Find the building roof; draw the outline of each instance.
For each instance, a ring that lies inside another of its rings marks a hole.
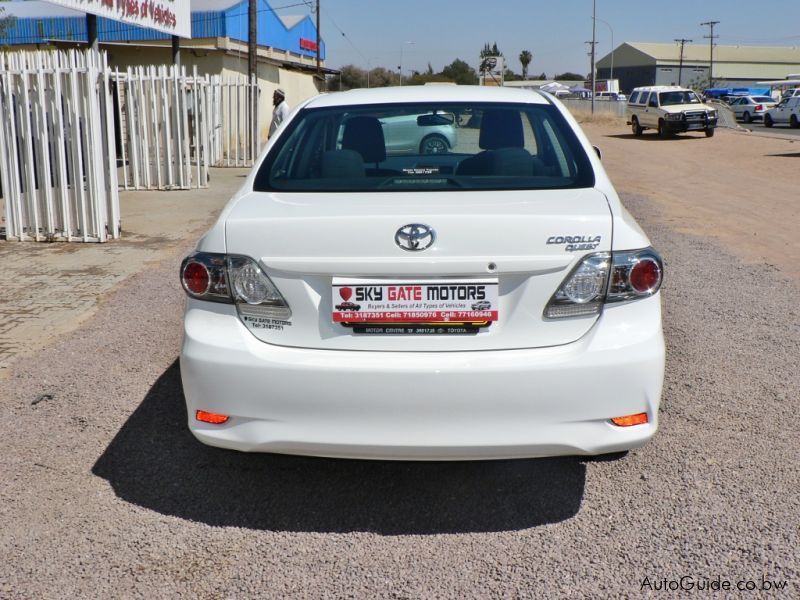
[[[788,74],[800,71],[800,47],[790,47],[728,46],[718,44],[714,49],[714,78],[734,80],[760,80],[785,78]],[[658,43],[626,42],[615,48],[613,52],[614,68],[638,67],[643,68],[674,68],[680,64],[680,45],[676,43]],[[708,68],[710,63],[710,49],[708,44],[686,44],[684,48],[683,61],[685,67],[697,67]],[[608,53],[597,62],[597,67],[601,69],[609,69],[612,63],[612,53]]]
[[[714,50],[714,62],[763,63],[781,63],[796,64],[800,63],[800,47],[792,47],[786,46],[778,47],[715,45]],[[627,44],[659,61],[676,61],[680,59],[680,45],[676,43],[658,43],[631,42]],[[684,61],[708,61],[710,48],[708,44],[684,44]]]
[[[16,45],[27,44],[44,44],[54,41],[86,42],[87,37],[85,13],[38,0],[16,0],[0,4],[7,15],[16,17],[15,21],[0,37],[0,44]],[[277,15],[267,0],[258,0],[258,44],[309,57],[316,56],[316,28],[313,20],[307,15]],[[246,42],[248,33],[248,0],[191,0],[191,34],[193,38],[228,38]],[[171,39],[169,34],[138,26],[98,17],[97,22],[99,42],[133,42]],[[320,50],[321,58],[325,59],[325,45],[322,41]]]

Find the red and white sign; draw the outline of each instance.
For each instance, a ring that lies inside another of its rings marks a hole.
[[[300,48],[305,50],[312,51],[317,51],[318,46],[317,42],[306,38],[300,37],[299,42]]]
[[[332,288],[333,321],[344,323],[486,323],[498,320],[498,279],[471,280],[399,281],[334,278]]]
[[[46,0],[47,2],[121,22],[157,30],[165,33],[187,38],[191,38],[191,21],[190,0]]]

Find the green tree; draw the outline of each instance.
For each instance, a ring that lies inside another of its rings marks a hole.
[[[523,77],[518,74],[514,72],[510,69],[506,69],[506,70],[504,74],[504,80],[507,81],[518,81],[523,80]]]
[[[538,80],[547,80],[548,78],[546,73],[544,72],[543,72],[539,75]]]
[[[523,50],[519,56],[519,60],[522,66],[522,79],[527,81],[528,77],[528,67],[531,62],[533,57],[531,52],[527,50]]]
[[[340,90],[345,91],[351,89],[362,88],[367,87],[367,72],[363,69],[351,64],[342,67],[340,73]]]
[[[555,75],[554,78],[555,80],[578,81],[586,81],[583,75],[578,74],[570,72],[566,72],[564,73]]]
[[[5,15],[5,9],[0,7],[0,44],[5,44],[8,40],[3,39],[6,35],[9,29],[14,25],[16,21],[16,17],[12,16]]]
[[[476,71],[464,61],[456,58],[451,64],[444,67],[441,73],[444,80],[464,85],[474,85],[478,83],[478,77]]]
[[[496,42],[491,46],[487,43],[485,44],[480,53],[480,58],[484,58],[488,56],[503,56],[503,54],[498,48]]]

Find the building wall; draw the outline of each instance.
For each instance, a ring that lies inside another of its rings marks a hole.
[[[319,94],[313,75],[308,72],[291,70],[265,60],[259,60],[257,67],[259,90],[259,120],[260,140],[262,144],[266,142],[273,111],[272,94],[279,86],[286,94],[286,100],[291,110],[304,100]],[[224,79],[236,79],[247,76],[248,62],[246,56],[241,57],[228,54],[219,50],[195,50],[181,49],[181,64],[186,67],[187,74],[191,74],[196,65],[199,76],[210,75],[219,75]],[[124,71],[129,67],[159,65],[171,65],[172,57],[170,48],[165,48],[126,46],[107,46],[109,54],[109,66]],[[242,118],[242,127],[246,126]],[[239,135],[244,136],[243,130]]]
[[[301,102],[319,94],[314,78],[310,73],[281,68],[276,65],[265,62],[259,62],[257,67],[259,91],[259,102],[258,107],[260,140],[262,145],[266,142],[272,117],[273,109],[272,97],[275,90],[281,88],[286,94],[286,102],[291,110]],[[246,76],[247,70],[247,60],[232,56],[224,56],[220,75],[224,77],[234,77]]]

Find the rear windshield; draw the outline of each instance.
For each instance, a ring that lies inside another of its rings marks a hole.
[[[756,96],[751,98],[753,101],[759,103],[774,102],[773,98],[768,96]]]
[[[302,110],[294,119],[260,166],[254,185],[255,191],[397,191],[477,189],[556,189],[594,186],[594,176],[590,161],[571,127],[555,107],[549,104],[424,104],[417,103],[332,107]]]
[[[669,92],[663,92],[659,94],[660,105],[665,106],[687,104],[701,104],[700,100],[694,92],[688,91],[673,91]]]

